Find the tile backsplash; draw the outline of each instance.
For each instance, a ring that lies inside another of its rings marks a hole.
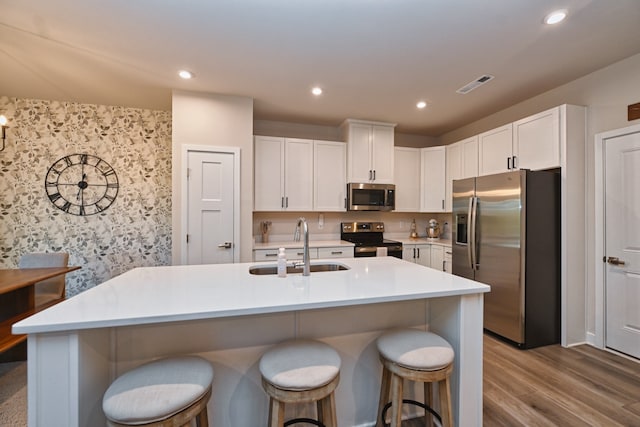
[[[419,236],[425,237],[429,219],[437,219],[443,232],[442,238],[446,239],[451,237],[451,231],[450,226],[452,217],[450,213],[416,213],[382,212],[253,212],[253,233],[256,243],[262,242],[260,223],[264,221],[271,221],[271,226],[269,236],[270,242],[292,241],[298,218],[302,216],[306,218],[309,228],[309,232],[311,240],[332,240],[340,238],[340,222],[366,221],[380,221],[385,223],[385,237],[409,237],[411,230],[411,222],[415,219]],[[320,218],[322,214],[324,224],[320,226]]]

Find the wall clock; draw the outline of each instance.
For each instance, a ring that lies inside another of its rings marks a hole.
[[[113,204],[118,193],[119,185],[117,176],[115,171],[107,162],[96,156],[85,154],[71,154],[60,159],[53,163],[49,169],[45,178],[45,188],[48,197],[55,207],[67,213],[80,216],[97,214],[103,211]]]

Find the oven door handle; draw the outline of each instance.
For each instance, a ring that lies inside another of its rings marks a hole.
[[[355,249],[355,253],[373,253],[377,252],[377,247],[373,246],[365,246],[361,247],[356,247]]]

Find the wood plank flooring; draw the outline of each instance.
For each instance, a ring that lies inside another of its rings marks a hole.
[[[619,426],[640,427],[640,363],[585,345],[569,348],[554,345],[528,350],[519,350],[485,334],[484,343],[484,410],[483,425],[487,427],[546,426],[579,427],[586,426]],[[421,419],[404,422],[402,427],[418,427],[424,425]]]

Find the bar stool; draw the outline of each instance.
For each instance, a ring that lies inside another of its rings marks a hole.
[[[439,419],[443,427],[449,427],[453,426],[449,379],[453,368],[454,353],[452,347],[445,339],[433,333],[414,329],[399,329],[386,332],[377,339],[377,346],[383,367],[382,381],[381,385],[376,427],[381,427],[385,425],[386,413],[390,406],[391,410],[390,427],[401,427],[402,403],[409,403],[417,405],[425,409],[425,426],[432,426],[432,415]],[[410,400],[403,400],[403,380],[415,381],[424,383],[425,403]],[[431,390],[432,383],[437,383],[440,406],[440,416],[432,409],[433,401]]]
[[[210,363],[204,359],[196,356],[183,356],[157,360],[140,366],[118,377],[109,387],[103,397],[103,411],[107,419],[107,426],[117,427],[128,426],[164,427],[188,425],[194,418],[198,427],[208,427],[207,404],[210,398],[214,372]]]
[[[312,340],[291,340],[277,345],[268,350],[260,359],[259,367],[262,377],[262,385],[270,400],[269,405],[269,427],[281,427],[303,422],[326,427],[337,427],[334,392],[339,382],[339,374],[341,363],[340,355],[330,346],[324,343]],[[312,403],[316,401],[317,415],[317,420],[306,418],[297,418],[284,422],[284,415],[285,403]]]

